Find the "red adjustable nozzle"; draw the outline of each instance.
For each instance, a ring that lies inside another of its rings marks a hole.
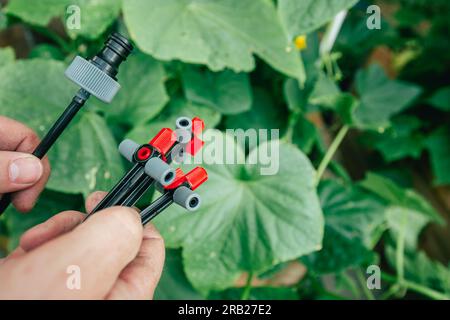
[[[188,173],[184,174],[182,170],[179,168],[176,169],[176,177],[174,181],[169,185],[164,188],[166,189],[175,189],[184,183],[188,183],[191,190],[195,190],[209,178],[205,169],[201,167],[196,167]]]

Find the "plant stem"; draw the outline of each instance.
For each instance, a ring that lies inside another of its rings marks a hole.
[[[402,225],[399,233],[397,238],[396,249],[396,262],[397,282],[401,285],[404,279],[404,252],[405,242],[406,222],[407,224],[406,217],[407,217],[404,213],[402,216]]]
[[[369,289],[367,286],[367,283],[362,270],[360,269],[362,268],[358,268],[356,271],[356,275],[361,288],[364,294],[368,300],[376,300],[373,294]]]
[[[349,125],[346,125],[342,126],[323,158],[317,170],[315,183],[318,185],[328,165],[341,144],[349,129]]]
[[[246,284],[243,291],[241,295],[241,300],[248,300],[250,296],[251,288],[252,288],[253,272],[249,272],[247,279]]]
[[[438,300],[450,300],[450,296],[435,290],[405,279],[404,279],[402,283],[402,285],[408,289],[413,291],[424,295],[430,298]],[[389,282],[396,284],[398,283],[398,281],[396,277],[383,272],[381,274],[381,278],[386,281]]]
[[[301,112],[299,111],[294,111],[289,115],[288,122],[288,127],[286,131],[285,138],[286,141],[292,143],[293,136],[294,130],[295,127],[300,118],[301,114]]]

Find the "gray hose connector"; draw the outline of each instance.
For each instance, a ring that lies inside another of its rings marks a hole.
[[[121,87],[119,83],[112,78],[93,64],[79,56],[76,56],[65,72],[66,77],[102,101],[108,103],[110,103]]]
[[[128,160],[129,162],[133,162],[133,158],[136,151],[139,149],[140,145],[130,139],[124,139],[119,145],[118,149],[120,154]]]
[[[145,173],[155,180],[157,182],[164,186],[170,185],[174,181],[176,177],[175,170],[169,165],[161,159],[155,157],[149,159],[145,165]]]
[[[175,191],[173,195],[173,201],[182,207],[188,210],[189,211],[194,211],[198,209],[201,205],[201,199],[199,195],[188,188],[184,186],[182,186],[175,190]]]

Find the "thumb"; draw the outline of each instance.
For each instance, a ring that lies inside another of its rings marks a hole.
[[[43,166],[40,160],[34,156],[30,154],[15,152],[0,151],[0,193],[8,193],[26,189],[38,182],[43,174]]]

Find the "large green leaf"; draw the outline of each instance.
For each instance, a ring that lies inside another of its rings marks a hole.
[[[362,190],[355,186],[345,186],[330,180],[322,182],[318,189],[325,218],[325,232],[322,250],[305,257],[302,259],[314,273],[336,273],[353,266],[357,266],[370,261],[373,257],[372,249],[385,229],[385,206],[383,201],[379,198]]]
[[[397,238],[399,234],[403,234],[405,238],[405,242],[408,247],[412,248],[416,247],[418,237],[424,226],[431,222],[443,224],[443,219],[424,198],[412,190],[402,188],[397,185],[391,180],[377,174],[372,173],[368,173],[365,179],[359,185],[377,195],[387,201],[388,208],[386,213],[388,225],[392,234]]]
[[[166,77],[162,64],[151,57],[141,53],[137,53],[130,56],[126,64],[121,67],[119,76],[119,81],[122,87],[119,92],[110,105],[101,102],[96,100],[105,112],[109,120],[133,126],[144,123],[156,116],[162,109],[169,99],[164,86],[165,77]]]
[[[112,136],[103,118],[87,110],[82,110],[59,139],[49,153],[52,170],[51,178],[47,186],[54,190],[70,193],[80,193],[87,194],[96,189],[109,189],[113,181],[121,175],[122,169],[121,160],[116,149],[117,145]],[[0,68],[0,108],[2,115],[16,119],[31,127],[42,137],[63,111],[78,88],[64,77],[65,64],[50,60],[33,59],[29,61],[22,61]]]
[[[187,279],[183,269],[182,259],[180,250],[172,249],[168,249],[166,252],[164,267],[162,275],[155,292],[154,298],[158,300],[198,300],[203,298],[192,286]]]
[[[124,18],[131,35],[141,49],[159,59],[166,60],[178,59],[185,62],[206,64],[211,70],[216,71],[226,68],[230,68],[237,72],[252,70],[255,66],[254,53],[258,55],[276,69],[294,78],[298,78],[302,84],[305,79],[304,68],[300,57],[296,51],[286,48],[290,46],[273,3],[267,0],[253,1],[231,0],[219,0],[215,1],[203,0],[128,0],[123,2]]]
[[[11,251],[15,249],[19,243],[20,238],[23,233],[30,228],[49,219],[52,216],[60,212],[67,210],[82,210],[82,201],[81,197],[71,196],[64,194],[51,191],[45,190],[41,195],[36,205],[32,211],[26,214],[17,212],[11,205],[4,215],[9,238],[8,249]]]
[[[356,86],[360,99],[360,104],[354,111],[354,123],[357,127],[374,129],[379,130],[383,130],[390,125],[390,118],[406,108],[419,96],[422,91],[418,86],[396,80],[390,80],[379,65],[373,64],[367,69],[358,71],[356,75]]]
[[[47,0],[33,1],[32,5],[29,0],[11,0],[6,8],[7,13],[17,16],[27,22],[39,26],[46,26],[52,18],[57,17],[63,18],[71,15],[71,12],[67,12],[67,8],[72,5],[77,5],[80,9],[80,15],[81,17],[79,30],[74,29],[67,32],[72,36],[81,35],[91,39],[95,39],[102,34],[113,21],[118,17],[120,10],[121,0]]]
[[[431,157],[431,162],[435,178],[433,182],[437,185],[449,185],[450,183],[450,129],[448,125],[447,125],[433,131],[431,135],[427,138],[426,145]]]
[[[345,9],[352,7],[358,0],[278,0],[278,9],[282,20],[288,32],[291,39],[299,35],[308,34],[333,19],[336,14]]]
[[[216,73],[206,70],[202,71],[192,67],[186,67],[183,72],[183,85],[187,99],[195,103],[203,104],[211,107],[217,110],[223,114],[234,114],[246,111],[250,109],[252,101],[252,93],[248,75],[244,73],[237,74],[230,70]]]
[[[199,117],[204,120],[206,128],[214,128],[219,122],[221,117],[219,113],[207,107],[192,103],[180,97],[175,97],[163,110],[160,115],[159,115],[148,123],[137,126],[127,134],[127,138],[132,139],[140,143],[146,143],[163,128],[174,128],[176,119],[179,117],[184,116],[192,118],[195,117]]]
[[[274,175],[261,175],[261,170],[269,165],[262,165],[262,159],[256,164],[216,164],[204,165],[208,172],[209,180],[198,191],[203,199],[203,205],[197,213],[189,214],[177,206],[173,206],[155,220],[169,247],[183,247],[183,257],[186,274],[194,286],[204,291],[229,287],[242,271],[264,271],[281,262],[291,260],[320,248],[323,232],[323,219],[314,184],[314,169],[304,154],[291,145],[282,143],[279,147],[279,171]],[[243,152],[231,138],[227,138],[220,132],[212,130],[207,132],[205,138],[207,142],[203,150],[203,158],[206,162],[208,154],[213,154],[212,141],[222,141],[219,155],[223,155],[223,150],[234,153],[236,159],[243,160]],[[264,152],[265,147],[271,148],[276,141],[261,145],[250,153],[249,158],[254,160],[258,152]]]

